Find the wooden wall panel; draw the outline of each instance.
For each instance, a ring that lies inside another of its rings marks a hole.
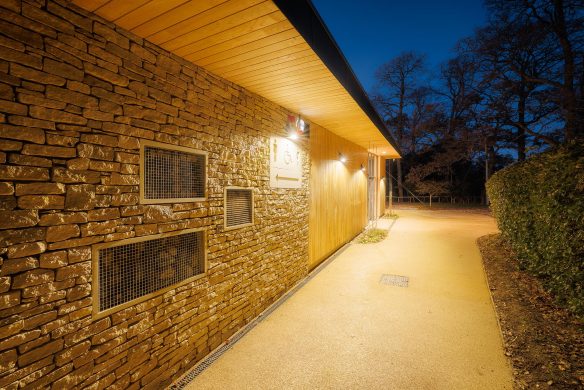
[[[311,162],[310,181],[309,243],[309,265],[311,269],[315,267],[341,246],[353,238],[365,228],[367,221],[367,181],[366,174],[360,170],[361,164],[367,165],[367,150],[340,137],[313,123],[311,124],[310,145]],[[347,158],[347,163],[339,162],[339,152],[344,154]]]

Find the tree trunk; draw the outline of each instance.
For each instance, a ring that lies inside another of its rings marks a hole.
[[[526,97],[525,88],[523,84],[520,87],[519,95],[518,108],[518,122],[517,131],[518,133],[516,141],[518,157],[518,161],[524,161],[526,157],[526,144],[525,121],[526,101]]]
[[[568,34],[564,10],[564,4],[563,0],[554,0],[554,18],[556,23],[552,26],[559,39],[562,48],[564,63],[562,98],[562,107],[564,112],[565,126],[565,135],[566,141],[572,140],[576,137],[582,135],[583,129],[579,120],[579,115],[577,111],[577,101],[576,92],[574,87],[575,71],[575,65],[574,52]]]

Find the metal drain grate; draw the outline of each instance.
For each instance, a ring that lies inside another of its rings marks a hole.
[[[388,274],[382,274],[379,283],[382,284],[393,286],[402,287],[408,287],[409,283],[409,277],[405,276],[396,275]]]

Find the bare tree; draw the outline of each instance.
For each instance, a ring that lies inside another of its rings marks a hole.
[[[545,40],[537,42],[540,54],[544,55],[550,66],[547,72],[536,74],[531,73],[517,64],[509,64],[526,82],[551,87],[559,97],[559,103],[564,124],[564,135],[566,142],[578,137],[582,137],[584,132],[584,104],[583,100],[584,52],[584,0],[487,0],[486,3],[493,18],[510,26],[521,26],[529,28],[534,32],[545,35]]]
[[[374,101],[381,110],[385,120],[391,128],[395,128],[394,135],[397,141],[400,146],[405,145],[406,141],[406,136],[408,116],[407,108],[409,95],[419,82],[419,78],[424,70],[425,64],[425,59],[423,55],[412,52],[405,52],[386,63],[379,68],[376,74],[379,92],[374,97]],[[403,198],[403,179],[402,164],[401,160],[397,160],[397,175],[398,195]]]

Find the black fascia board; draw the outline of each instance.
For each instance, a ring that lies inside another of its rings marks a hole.
[[[314,6],[310,0],[272,0],[276,5],[302,36],[309,45],[358,104],[386,139],[401,156],[401,152],[387,127],[377,111],[373,106],[371,102],[342,52]]]

